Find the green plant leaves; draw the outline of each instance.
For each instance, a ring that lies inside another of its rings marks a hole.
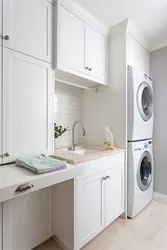
[[[56,123],[54,123],[54,138],[57,138],[61,136],[68,130],[69,130],[68,126],[67,128],[63,128],[60,124],[58,127]]]

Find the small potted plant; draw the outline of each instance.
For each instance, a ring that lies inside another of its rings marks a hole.
[[[58,141],[58,137],[59,139],[65,132],[69,130],[69,128],[68,127],[64,127],[64,129],[61,125],[57,125],[55,122],[54,125],[54,132],[55,144],[55,148],[59,148],[58,143],[59,145]]]

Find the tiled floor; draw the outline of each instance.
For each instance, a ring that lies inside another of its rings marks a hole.
[[[152,202],[147,208],[136,217],[131,220],[124,220],[119,218],[100,234],[95,238],[81,250],[123,250],[121,249],[128,250],[167,250],[167,205],[155,202]],[[51,241],[36,249],[37,250],[60,250],[60,248],[56,246],[54,242]]]

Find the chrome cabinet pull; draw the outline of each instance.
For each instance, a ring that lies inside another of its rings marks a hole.
[[[10,37],[7,35],[3,36],[0,32],[0,37],[5,40],[10,40]]]
[[[88,65],[87,67],[85,67],[86,70],[90,70],[89,69]]]
[[[109,179],[110,177],[111,176],[106,176],[106,179]]]
[[[0,155],[1,158],[9,157],[10,156],[9,153],[4,153],[6,154]]]
[[[103,176],[102,181],[107,179],[105,178],[107,177],[104,177]]]
[[[5,153],[4,156],[5,157],[9,157],[10,156],[9,153]]]
[[[92,71],[92,68],[89,68],[89,71]]]
[[[24,184],[23,184],[17,187],[17,190],[16,188],[15,193],[18,193],[26,191],[34,187],[35,186],[31,183],[26,183]]]
[[[5,35],[4,38],[6,40],[10,40],[10,37],[7,35]]]

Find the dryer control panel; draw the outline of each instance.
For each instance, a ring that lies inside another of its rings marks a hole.
[[[151,147],[152,149],[152,140],[147,140],[145,141],[139,141],[131,143],[131,144],[133,151],[136,151],[134,152],[139,151],[145,151],[150,150]]]

